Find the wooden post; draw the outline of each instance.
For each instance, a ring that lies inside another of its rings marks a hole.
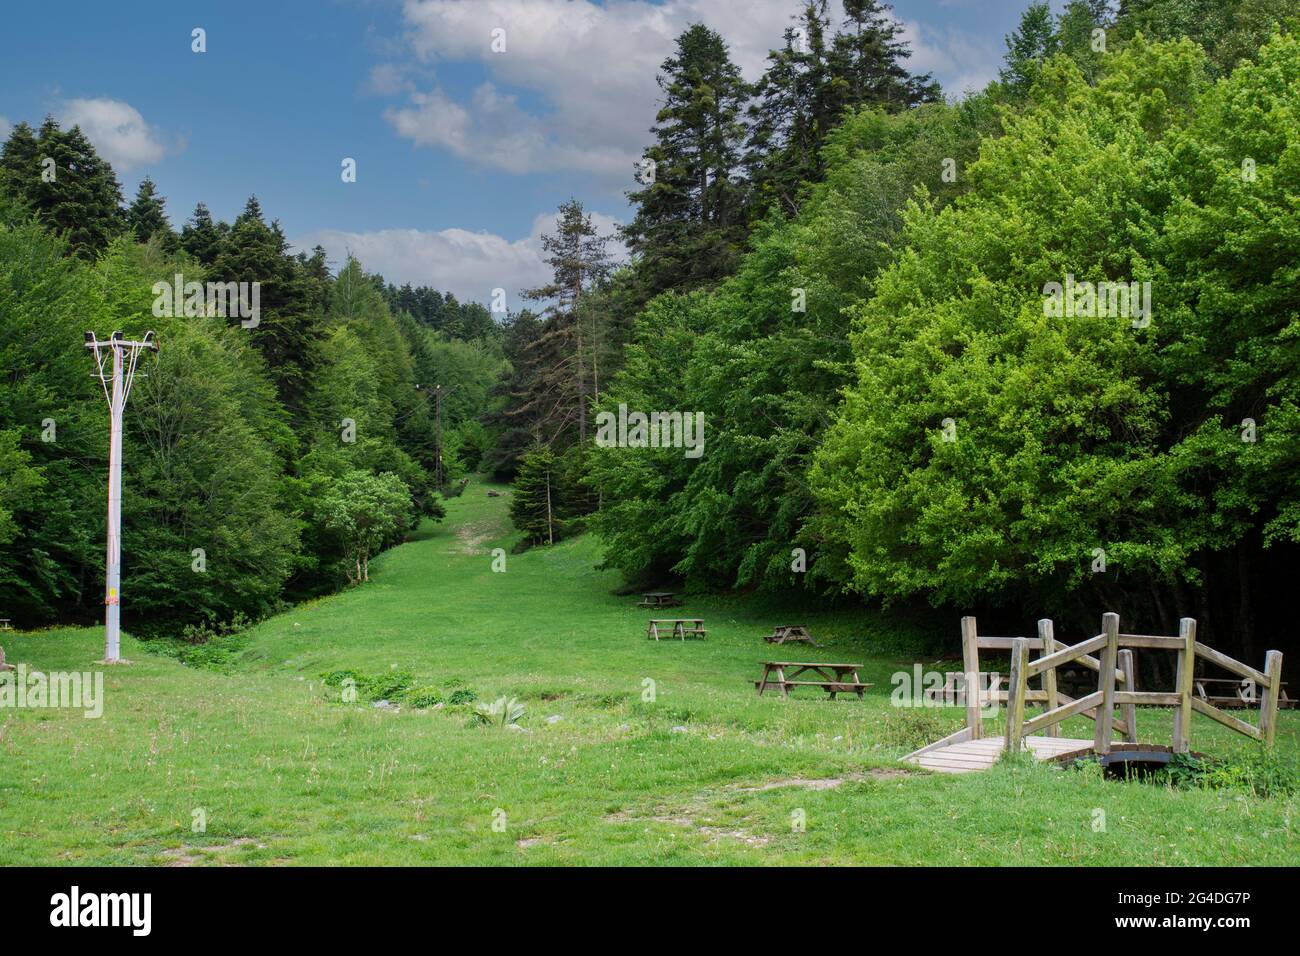
[[[1179,703],[1174,714],[1173,749],[1175,753],[1187,753],[1190,749],[1190,733],[1195,662],[1196,620],[1191,618],[1181,618],[1179,636],[1184,642],[1177,655],[1175,676],[1176,684],[1175,689],[1179,696]]]
[[[1043,688],[1047,696],[1045,707],[1047,711],[1055,710],[1059,704],[1056,668],[1052,667],[1042,673]],[[1043,643],[1040,656],[1048,656],[1056,650],[1054,636],[1053,622],[1049,619],[1038,620],[1038,633]],[[1048,736],[1057,737],[1060,733],[1059,723],[1050,726],[1047,730]]]
[[[1263,696],[1259,719],[1259,725],[1264,745],[1269,748],[1273,745],[1274,739],[1282,672],[1282,651],[1271,650],[1266,653],[1264,672],[1268,679],[1269,685]]]
[[[980,701],[979,674],[979,659],[976,624],[976,619],[972,616],[966,616],[961,619],[962,646],[965,675],[965,692],[967,725],[971,731],[971,739],[979,739],[983,737]]]
[[[1027,684],[1028,646],[1024,639],[1016,639],[1012,645],[1008,694],[1005,742],[1005,750],[1010,753],[1017,753],[1021,750],[1024,719],[1025,697]]]
[[[1125,690],[1131,692],[1136,691],[1135,665],[1133,651],[1127,647],[1118,652],[1119,669],[1124,678]],[[1126,741],[1131,742],[1137,742],[1136,716],[1137,708],[1135,704],[1127,704],[1122,707],[1123,718],[1127,726]]]
[[[1100,653],[1099,661],[1100,665],[1098,690],[1104,695],[1097,710],[1095,725],[1094,748],[1096,753],[1104,755],[1110,753],[1113,722],[1116,662],[1118,648],[1119,616],[1111,611],[1103,614],[1103,633],[1106,638],[1106,643]]]

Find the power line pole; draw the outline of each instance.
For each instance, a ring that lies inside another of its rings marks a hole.
[[[141,341],[124,340],[121,332],[113,332],[108,342],[100,342],[91,330],[85,333],[85,347],[92,352],[110,410],[110,446],[107,525],[105,608],[105,663],[120,663],[120,547],[122,476],[122,424],[125,407],[135,376],[139,356],[142,351],[159,351],[153,332],[147,332]]]

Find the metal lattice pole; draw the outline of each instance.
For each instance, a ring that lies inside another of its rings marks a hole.
[[[85,346],[92,352],[109,407],[110,421],[109,475],[108,484],[105,605],[105,663],[120,662],[121,542],[122,457],[122,428],[124,411],[134,379],[140,352],[148,350],[156,353],[158,349],[153,332],[147,332],[141,341],[126,341],[120,332],[114,332],[108,342],[99,342],[93,332],[85,332]]]

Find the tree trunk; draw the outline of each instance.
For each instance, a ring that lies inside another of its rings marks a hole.
[[[548,468],[546,480],[548,535],[548,544],[554,544],[552,512],[551,489],[551,473]]]

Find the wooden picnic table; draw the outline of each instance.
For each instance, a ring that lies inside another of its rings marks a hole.
[[[684,641],[688,634],[703,639],[706,635],[703,619],[651,619],[648,624],[647,633],[648,638],[653,638],[657,641],[661,639],[663,629],[670,627],[669,637],[677,637]]]
[[[773,633],[763,637],[766,642],[779,645],[789,642],[801,642],[809,644],[815,647],[820,646],[812,637],[806,625],[793,625],[781,624],[774,627]]]
[[[783,696],[788,698],[790,689],[797,686],[818,686],[827,692],[832,700],[841,692],[854,692],[862,700],[866,688],[873,685],[859,681],[858,671],[862,665],[853,663],[763,661],[764,672],[761,680],[754,681],[759,697],[770,687],[780,687]],[[815,675],[815,679],[799,678],[808,673]],[[787,676],[786,669],[791,669]]]
[[[679,606],[681,603],[673,592],[648,592],[643,595],[643,599],[638,605],[639,607],[652,608],[665,608]]]
[[[1261,691],[1249,679],[1229,678],[1195,678],[1194,683],[1195,696],[1206,702],[1221,707],[1259,707],[1261,700]],[[1278,708],[1294,707],[1295,703],[1286,692],[1287,682],[1282,682],[1279,687]]]

